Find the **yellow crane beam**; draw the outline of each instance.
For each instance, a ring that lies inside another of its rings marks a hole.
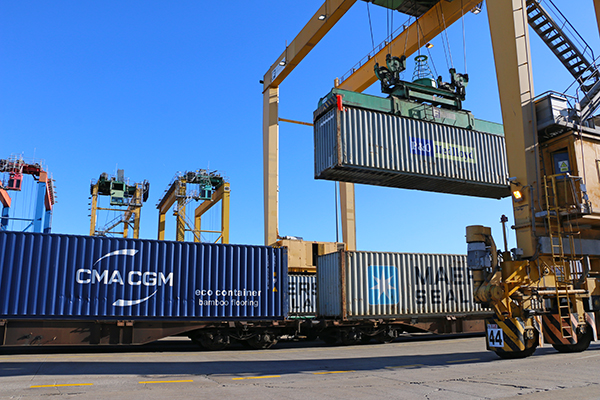
[[[158,240],[164,240],[165,236],[166,213],[173,205],[177,199],[179,184],[179,179],[176,179],[170,186],[165,194],[162,198],[157,206],[159,213],[158,236]]]
[[[220,201],[222,202],[221,207],[221,243],[225,244],[229,243],[229,220],[230,198],[230,185],[228,182],[224,182],[219,188],[212,193],[211,200],[206,200],[203,202],[196,208],[194,213],[195,217],[194,219],[195,223],[194,230],[199,233],[201,232],[201,217],[215,205]],[[195,241],[199,241],[199,235],[195,235]]]
[[[531,206],[536,204],[536,199],[531,197],[532,191],[540,193],[539,162],[534,106],[533,102],[534,94],[529,35],[526,7],[526,0],[513,0],[511,1],[487,1],[487,7],[502,114],[507,151],[507,158],[510,176],[514,178],[512,189],[519,189],[522,193],[523,200],[514,205],[515,228],[518,246],[523,249],[523,257],[532,257],[536,252],[537,244]]]
[[[300,32],[271,66],[263,77],[263,164],[265,236],[265,244],[269,245],[275,243],[278,239],[278,220],[279,142],[279,119],[278,114],[279,92],[279,85],[312,49],[339,20],[357,0],[326,0]]]
[[[339,84],[338,88],[358,92],[362,92],[376,82],[377,78],[374,73],[374,68],[376,61],[385,66],[385,58],[388,53],[397,56],[404,55],[408,57],[444,30],[463,16],[465,12],[472,10],[482,0],[446,1],[442,0],[424,14],[416,21],[391,40],[390,44],[381,50],[363,64],[347,78]]]
[[[272,65],[264,76],[263,81],[263,93],[269,89],[277,87],[291,72],[313,48],[329,31],[341,18],[357,0],[326,0],[303,28]]]

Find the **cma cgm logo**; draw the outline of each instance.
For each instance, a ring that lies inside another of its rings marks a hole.
[[[368,266],[369,304],[374,305],[382,305],[395,304],[399,302],[398,268],[392,266]]]
[[[76,272],[76,282],[80,284],[101,284],[108,285],[112,284],[150,287],[173,286],[173,274],[172,272],[167,275],[161,272],[158,273],[152,272],[130,271],[124,275],[118,270],[101,270],[93,269],[78,269]],[[157,294],[157,289],[151,294],[145,298],[137,299],[119,299],[114,302],[112,306],[119,307],[131,306],[141,304]],[[106,254],[97,260],[93,265],[97,264],[103,259],[116,256],[128,256],[132,257],[136,255],[139,250],[131,249],[123,249]]]

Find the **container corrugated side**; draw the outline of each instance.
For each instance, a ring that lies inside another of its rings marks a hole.
[[[314,123],[315,161],[315,178],[320,179],[338,180],[347,182],[494,198],[510,196],[504,136],[497,135],[414,119],[353,107],[345,107],[343,111],[334,108],[321,115]]]
[[[180,319],[208,320],[215,319],[281,319],[287,315],[287,255],[285,250],[262,246],[231,245],[164,241],[14,232],[0,232],[0,318],[22,317],[31,318],[85,318]]]
[[[484,309],[473,301],[473,285],[466,263],[466,255],[370,252],[341,252],[337,259],[328,254],[329,260],[319,259],[318,274],[322,273],[330,279],[342,282],[335,290],[324,291],[319,284],[319,315],[324,317],[353,318],[397,318],[419,316],[470,314],[483,312]]]
[[[316,275],[288,274],[288,281],[289,283],[288,288],[289,316],[312,316],[316,315]]]
[[[343,304],[342,295],[342,269],[340,265],[342,258],[342,252],[335,252],[318,257],[317,280],[317,316],[339,317],[343,314],[342,309]]]

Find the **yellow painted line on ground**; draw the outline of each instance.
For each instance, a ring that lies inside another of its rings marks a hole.
[[[79,386],[90,386],[94,384],[92,383],[77,383],[75,384],[62,384],[42,385],[38,385],[30,386],[30,388],[41,388],[56,387],[60,387]]]
[[[190,383],[194,381],[192,380],[169,380],[167,381],[141,381],[137,383],[141,384],[145,384],[162,383]]]
[[[312,373],[316,375],[332,374],[347,373],[352,372],[356,372],[353,370],[349,370],[347,371],[332,371],[316,372]]]
[[[278,375],[271,375],[269,376],[262,376],[244,377],[240,377],[232,378],[232,380],[238,380],[255,379],[263,379],[274,378],[278,378],[282,376]]]
[[[480,359],[478,358],[471,358],[473,359],[468,359],[456,360],[446,361],[446,363],[454,363],[467,362],[476,361],[480,361]]]
[[[411,364],[413,365],[407,365],[395,366],[391,366],[385,367],[389,369],[406,368],[413,368],[425,366],[422,364]]]

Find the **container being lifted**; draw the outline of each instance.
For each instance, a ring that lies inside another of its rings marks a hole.
[[[492,198],[502,198],[510,195],[506,154],[502,125],[477,119],[469,112],[461,109],[468,77],[450,70],[452,81],[447,83],[418,75],[412,83],[399,80],[399,73],[405,69],[405,58],[387,57],[387,68],[376,66],[376,72],[382,83],[382,92],[391,94],[388,99],[334,88],[320,103],[314,114],[315,178],[383,186]],[[419,56],[417,62],[424,62],[423,56]]]

